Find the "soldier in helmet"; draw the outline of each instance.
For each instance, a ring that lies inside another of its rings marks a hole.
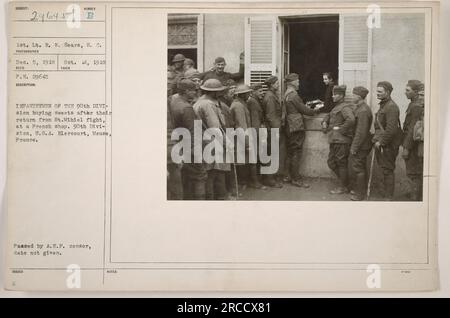
[[[204,128],[213,130],[214,134],[222,136],[223,141],[225,141],[225,137],[224,133],[226,128],[226,123],[219,104],[219,94],[226,89],[218,79],[210,79],[205,81],[201,87],[203,94],[195,103],[193,107],[197,117],[201,119]],[[225,162],[225,157],[223,162],[214,162],[206,166],[207,171],[206,196],[206,200],[224,200],[228,199],[228,195],[226,187],[226,180],[225,176],[227,171],[230,171],[230,164]],[[227,152],[223,148],[223,156]]]
[[[168,79],[168,86],[171,87],[173,95],[175,92],[176,94],[176,87],[177,83],[180,79],[184,77],[184,66],[185,56],[182,54],[177,54],[173,57],[172,61],[172,65],[169,70]]]

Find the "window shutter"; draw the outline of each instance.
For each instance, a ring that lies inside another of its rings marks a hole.
[[[262,83],[267,78],[276,73],[276,19],[273,17],[247,17],[245,25],[245,83],[250,85],[257,83]]]
[[[371,64],[372,30],[368,28],[366,23],[367,15],[358,15],[344,14],[340,16],[340,28],[339,33],[340,39],[339,62],[339,78],[340,84],[347,85],[347,92],[350,94],[354,86],[364,86],[370,90]]]

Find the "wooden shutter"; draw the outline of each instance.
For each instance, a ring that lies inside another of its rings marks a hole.
[[[347,85],[347,92],[350,94],[354,86],[364,86],[370,90],[371,79],[371,66],[372,30],[368,28],[366,23],[367,15],[360,15],[344,14],[340,15],[339,44],[339,80],[340,84]]]
[[[250,85],[256,83],[262,83],[266,78],[276,74],[276,18],[272,17],[247,17],[245,25],[245,83]]]

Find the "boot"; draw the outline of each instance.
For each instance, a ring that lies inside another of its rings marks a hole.
[[[300,178],[296,180],[292,180],[291,183],[293,185],[299,187],[305,188],[309,188],[310,186],[310,185],[304,182],[303,182],[301,178]]]
[[[385,174],[384,175],[385,196],[385,200],[386,199],[389,201],[393,200],[394,195],[395,181],[394,175],[392,171],[391,173]]]
[[[365,174],[360,173],[355,175],[355,190],[351,197],[351,200],[354,201],[359,201],[364,200],[364,194],[366,186],[366,181]]]
[[[257,171],[257,167],[256,164],[250,164],[248,168],[249,172],[249,180],[250,178],[249,186],[253,188],[260,189],[266,189],[266,187],[261,184],[258,179]]]
[[[270,187],[277,188],[281,188],[283,187],[282,183],[277,182],[275,179],[273,175],[263,175],[263,184]]]
[[[344,194],[349,192],[348,185],[348,173],[347,168],[343,167],[340,167],[335,173],[337,174],[339,181],[339,186],[336,188],[330,191],[331,194]]]

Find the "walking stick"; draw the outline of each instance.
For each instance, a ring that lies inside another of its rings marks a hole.
[[[239,196],[238,185],[238,181],[236,169],[236,165],[234,164],[233,163],[234,177],[235,182],[236,194],[236,199],[234,200],[238,200]]]
[[[369,177],[367,189],[367,200],[369,200],[371,189],[372,178],[373,174],[373,170],[375,155],[375,148],[373,148],[372,151],[371,165],[370,166]]]

